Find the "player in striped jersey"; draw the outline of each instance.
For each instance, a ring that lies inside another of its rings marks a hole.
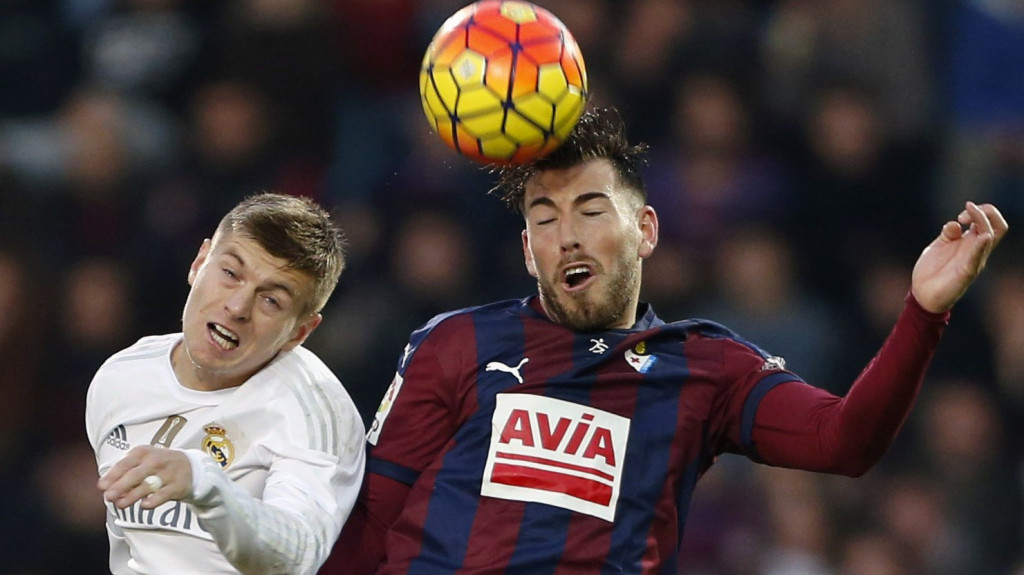
[[[325,211],[309,200],[265,192],[242,201],[222,219],[212,238],[204,241],[187,275],[191,289],[183,310],[182,333],[146,337],[108,359],[95,375],[88,391],[86,425],[101,476],[98,483],[106,503],[112,574],[313,574],[321,566],[351,510],[363,478],[365,428],[352,400],[328,366],[301,345],[321,321],[320,311],[335,287],[344,264],[341,236]]]
[[[442,314],[414,332],[368,434],[371,446],[366,486],[323,574],[659,574],[674,573],[689,502],[697,480],[721,453],[733,452],[770,465],[857,476],[869,469],[887,450],[911,408],[952,307],[976,277],[1008,226],[995,206],[969,204],[919,256],[904,309],[883,347],[842,399],[806,383],[774,357],[720,325],[702,319],[665,323],[639,299],[642,261],[653,253],[658,240],[658,217],[646,202],[641,172],[644,148],[628,145],[620,122],[605,111],[587,112],[569,139],[548,158],[503,172],[500,187],[507,201],[524,214],[523,250],[528,272],[537,279],[539,295]]]

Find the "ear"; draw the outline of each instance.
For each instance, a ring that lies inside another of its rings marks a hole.
[[[203,242],[197,254],[190,267],[188,275],[188,284],[192,286],[201,268],[209,255],[212,244],[211,240],[207,237]]]
[[[309,315],[301,322],[296,325],[293,329],[292,336],[282,347],[282,351],[289,351],[302,344],[322,321],[322,314],[318,313],[314,313]]]
[[[638,250],[638,255],[641,259],[645,259],[651,256],[658,242],[659,232],[659,226],[656,212],[651,206],[645,205],[640,212],[640,222],[641,240]]]
[[[521,234],[522,238],[525,265],[530,276],[536,278],[538,275],[535,262],[530,247],[530,243],[527,229],[524,229]]]

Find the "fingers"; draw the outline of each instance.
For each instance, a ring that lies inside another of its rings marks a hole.
[[[965,205],[965,209],[958,214],[957,221],[964,226],[970,226],[970,230],[981,236],[985,234],[990,234],[994,240],[993,247],[1004,237],[1009,227],[1007,222],[997,207],[991,204],[978,205],[968,200]]]
[[[154,473],[150,473],[139,467],[135,467],[120,475],[116,480],[109,473],[103,477],[108,480],[106,488],[102,486],[104,498],[119,508],[125,508],[140,500],[145,499],[158,492],[159,489],[154,490],[152,485],[146,482],[146,478],[150,476],[159,476]]]
[[[998,243],[1006,234],[1009,228],[1007,221],[998,209],[993,204],[985,204],[980,207],[984,212],[988,218],[994,233],[994,245]]]
[[[954,241],[960,238],[963,234],[963,230],[961,226],[962,225],[957,222],[950,221],[943,225],[941,232],[941,237],[946,240],[950,241]]]
[[[102,476],[97,483],[98,488],[102,490],[104,498],[119,508],[123,509],[141,500],[143,508],[153,508],[183,493],[180,477],[188,477],[190,486],[191,466],[183,453],[149,446],[138,446],[131,450]]]
[[[969,201],[965,205],[965,209],[957,216],[957,223],[969,227],[962,235],[976,235],[977,241],[971,244],[967,270],[972,277],[977,275],[984,267],[988,256],[1008,230],[1008,224],[998,209],[993,204],[985,204],[979,205]],[[949,239],[957,239],[947,234],[944,227],[943,233]]]

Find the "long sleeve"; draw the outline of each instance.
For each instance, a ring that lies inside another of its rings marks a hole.
[[[924,310],[909,293],[904,309],[880,350],[858,377],[845,397],[841,398],[813,386],[798,382],[780,384],[765,395],[757,411],[753,436],[757,450],[764,462],[772,465],[855,476],[865,473],[884,455],[902,427],[919,393],[925,374],[948,322],[949,314],[934,314]]]
[[[306,462],[284,461],[278,475],[282,478],[267,488],[263,501],[256,499],[234,484],[223,472],[218,464],[200,450],[185,450],[193,466],[193,497],[187,500],[196,510],[200,523],[213,537],[222,553],[234,567],[244,574],[314,574],[326,558],[341,527],[330,510],[323,507],[327,502],[307,487],[315,484],[329,489],[340,484],[343,495],[337,502],[343,523],[353,505],[362,476],[363,460],[362,454],[336,469],[330,461],[318,466]],[[303,476],[303,480],[288,481],[289,474],[294,477]],[[332,480],[336,472],[341,477]]]

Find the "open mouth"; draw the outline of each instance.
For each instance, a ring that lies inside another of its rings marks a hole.
[[[594,276],[589,266],[583,265],[574,265],[566,268],[563,272],[563,280],[567,290],[572,291],[584,288]]]
[[[229,351],[238,347],[239,343],[238,337],[235,333],[220,325],[215,323],[207,324],[208,330],[213,340],[224,350]]]

